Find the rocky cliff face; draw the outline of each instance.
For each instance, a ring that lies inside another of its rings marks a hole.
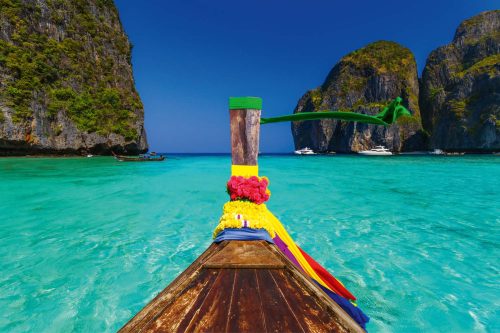
[[[322,86],[308,92],[300,99],[294,113],[301,112],[316,112],[322,110],[334,110],[349,111],[373,115],[379,112],[381,107],[386,105],[393,99],[399,96],[403,97],[403,103],[415,117],[399,119],[397,123],[387,127],[357,123],[329,120],[296,122],[291,125],[296,149],[302,148],[307,146],[317,151],[355,152],[372,148],[376,145],[384,145],[390,149],[395,151],[419,149],[423,144],[424,137],[421,131],[420,118],[418,103],[419,85],[416,64],[413,54],[406,48],[394,42],[379,41],[353,52],[342,58],[331,71]]]
[[[90,153],[105,154],[112,150],[133,154],[147,150],[142,104],[134,85],[131,64],[131,46],[122,28],[113,0],[0,0],[0,154],[53,153]]]
[[[432,52],[427,61],[422,77],[420,102],[423,124],[431,135],[430,142],[431,147],[444,149],[465,151],[470,150],[500,150],[500,9],[480,14],[461,23],[456,32],[451,44],[439,48]]]

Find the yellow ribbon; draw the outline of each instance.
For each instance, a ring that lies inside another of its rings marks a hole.
[[[252,202],[236,201],[231,201],[224,204],[223,214],[218,225],[214,231],[213,236],[215,238],[219,232],[227,228],[243,228],[243,220],[247,220],[248,227],[256,229],[265,229],[273,239],[276,233],[286,245],[306,273],[317,281],[326,288],[330,289],[326,284],[316,273],[304,257],[295,243],[282,224],[264,204],[258,205]]]
[[[275,217],[273,213],[268,210],[268,220],[273,227],[275,232],[280,238],[287,246],[290,251],[308,275],[317,281],[323,286],[329,290],[331,290],[320,277],[316,273],[310,265],[302,254],[293,240],[279,220]]]
[[[253,166],[245,165],[232,165],[231,168],[231,172],[232,176],[241,176],[245,177],[258,176],[258,167],[257,165]]]
[[[316,273],[307,261],[297,246],[280,221],[267,208],[264,204],[260,205],[248,202],[235,201],[226,203],[224,207],[224,212],[219,222],[219,224],[214,231],[213,237],[215,238],[218,233],[226,228],[239,228],[243,227],[242,222],[237,218],[237,214],[241,214],[250,221],[248,226],[252,228],[262,228],[266,230],[272,238],[277,234],[286,245],[306,273],[326,288],[331,290],[326,284]],[[232,165],[231,170],[232,176],[241,176],[245,177],[258,176],[258,166],[240,165]]]

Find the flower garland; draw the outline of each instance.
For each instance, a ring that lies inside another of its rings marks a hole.
[[[246,201],[230,201],[225,204],[223,208],[223,212],[218,225],[214,231],[213,236],[215,238],[219,232],[227,228],[241,228],[245,227],[255,229],[265,229],[273,239],[275,236],[275,232],[269,217],[269,213],[265,204],[258,205],[254,203]]]
[[[239,200],[252,202],[256,204],[261,204],[269,200],[271,192],[267,188],[269,184],[269,181],[267,177],[261,177],[253,176],[248,178],[240,176],[231,176],[227,184],[227,193],[229,194],[232,201]]]
[[[219,232],[227,228],[241,228],[245,227],[255,229],[265,229],[271,237],[275,237],[275,232],[269,217],[269,212],[264,202],[269,200],[271,193],[267,187],[269,184],[267,177],[261,177],[253,176],[249,177],[235,176],[231,176],[226,187],[231,200],[224,205],[223,212],[218,225],[214,231],[213,236],[215,238]]]

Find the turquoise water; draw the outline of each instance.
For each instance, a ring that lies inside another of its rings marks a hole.
[[[334,273],[359,299],[358,305],[372,318],[367,330],[374,332],[492,332],[500,330],[500,249],[500,158],[494,156],[366,158],[355,156],[313,157],[265,156],[260,158],[261,174],[270,176],[272,196],[268,206],[286,226],[299,245]],[[193,261],[209,244],[223,204],[226,200],[225,185],[230,167],[229,156],[174,156],[165,163],[119,163],[108,157],[52,159],[0,159],[0,325],[1,332],[101,332],[117,330]]]

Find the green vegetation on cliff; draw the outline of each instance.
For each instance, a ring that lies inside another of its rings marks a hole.
[[[378,41],[358,50],[354,51],[343,58],[342,61],[351,65],[359,69],[367,68],[374,69],[377,74],[383,74],[389,72],[395,73],[402,76],[403,80],[407,72],[412,70],[415,62],[412,52],[408,49],[394,42],[388,41]]]
[[[491,77],[499,74],[500,68],[500,54],[495,54],[479,60],[472,65],[466,69],[456,75],[461,78],[465,75],[468,74],[476,75],[481,74],[487,74]]]
[[[428,58],[422,75],[420,104],[423,115],[423,126],[431,133],[430,146],[442,149],[465,150],[496,150],[500,145],[500,134],[497,122],[500,67],[500,10],[484,12],[462,22],[458,27],[452,42],[433,51]]]
[[[400,90],[396,95],[383,100],[371,101],[367,101],[364,96],[354,102],[350,108],[346,105],[347,109],[355,109],[359,107],[370,108],[379,108],[396,96],[400,95],[411,104],[412,110],[416,111],[415,116],[420,117],[418,110],[418,97],[415,90],[411,85],[406,83],[412,82],[416,74],[416,65],[414,55],[409,49],[404,47],[397,43],[390,41],[378,41],[352,52],[341,59],[340,64],[340,89],[339,96],[345,99],[351,92],[363,92],[369,84],[370,78],[383,76],[392,77],[390,81],[399,82]]]
[[[19,0],[0,0],[0,14],[1,28],[12,32],[8,39],[0,39],[0,74],[7,78],[0,87],[0,98],[3,103],[14,110],[13,120],[17,123],[29,121],[33,116],[33,107],[37,105],[47,110],[50,118],[55,119],[60,111],[64,111],[80,130],[105,135],[111,133],[119,134],[130,140],[139,136],[133,125],[136,118],[136,111],[142,109],[142,104],[132,82],[128,84],[116,77],[128,72],[125,66],[129,66],[131,50],[126,35],[121,31],[115,7],[112,0],[50,0],[38,2],[26,2]],[[123,58],[123,62],[115,60]]]
[[[480,14],[476,15],[461,22],[460,26],[458,28],[459,31],[464,29],[471,30],[475,28],[479,27],[484,24],[485,18],[486,16],[494,14],[500,14],[500,10],[493,10],[485,12],[484,12]]]

